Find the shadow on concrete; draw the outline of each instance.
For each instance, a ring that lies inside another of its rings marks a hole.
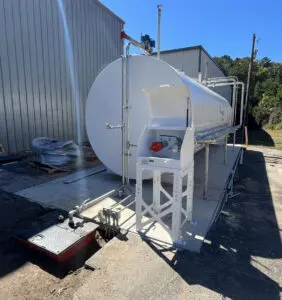
[[[279,299],[279,274],[274,274],[277,269],[277,259],[282,259],[282,249],[280,236],[263,155],[261,152],[247,151],[245,155],[244,164],[239,169],[240,179],[235,188],[240,195],[229,200],[225,206],[216,224],[214,224],[207,237],[200,254],[183,251],[177,251],[172,260],[168,260],[166,255],[150,242],[150,246],[190,285],[200,285],[231,299]],[[278,280],[271,279],[270,275],[274,276]]]

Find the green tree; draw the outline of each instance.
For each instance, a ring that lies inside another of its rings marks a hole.
[[[273,62],[267,57],[263,57],[262,59],[254,61],[252,78],[250,86],[250,112],[260,126],[268,126],[274,128],[282,128],[282,63]],[[221,57],[215,57],[215,61],[219,64],[226,74],[228,76],[236,76],[241,81],[246,83],[250,59],[249,57],[239,58],[232,59],[229,55],[225,55]]]

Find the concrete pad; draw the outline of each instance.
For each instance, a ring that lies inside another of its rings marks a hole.
[[[90,172],[96,170],[94,167],[92,170],[80,171],[76,173],[42,184],[17,192],[16,194],[27,198],[41,204],[46,207],[50,207],[62,209],[67,211],[71,210],[74,206],[83,204],[81,203],[89,198],[95,198],[110,191],[119,187],[120,183],[120,177],[108,172],[88,176]],[[82,179],[67,184],[65,183],[78,178]],[[82,172],[85,172],[86,177],[82,178]]]
[[[193,251],[200,252],[201,246],[208,231],[220,210],[223,199],[224,189],[228,181],[229,176],[235,163],[238,158],[241,147],[228,145],[228,157],[227,164],[224,164],[224,147],[216,145],[210,147],[208,197],[207,201],[203,199],[204,174],[205,159],[204,151],[198,152],[195,156],[194,187],[193,212],[193,222],[190,223],[186,222],[182,229],[182,239],[184,242],[184,248]],[[20,192],[18,194],[37,202],[45,206],[50,206],[62,209],[67,211],[80,204],[87,199],[93,199],[119,187],[121,178],[108,172],[87,176],[92,170],[88,170],[83,179],[83,174],[79,173],[54,180]],[[119,225],[122,230],[129,232],[136,232],[135,202],[127,206],[131,200],[118,205],[121,199],[117,197],[109,197],[104,200],[91,207],[82,213],[82,216],[99,221],[97,217],[99,212],[104,208],[109,208],[116,204],[118,204],[115,209],[122,211]],[[147,237],[160,243],[163,243],[169,247],[173,244],[170,236],[165,227],[158,223],[154,222],[142,229],[142,233]],[[152,200],[152,181],[144,181],[143,198],[147,204],[151,204]],[[171,221],[171,217],[167,216],[163,220],[166,226],[170,227]],[[171,185],[163,183],[165,187],[171,195]],[[68,184],[65,184],[77,178],[81,179]],[[161,201],[165,201],[165,197],[163,194]]]
[[[126,242],[116,238],[112,239],[109,243],[93,256],[92,265],[96,269],[82,287],[80,287],[74,295],[73,299],[77,300],[98,299],[117,299],[121,300],[130,299],[188,299],[189,293],[189,287],[179,274],[172,269],[147,243],[143,241],[136,235],[128,234]]]

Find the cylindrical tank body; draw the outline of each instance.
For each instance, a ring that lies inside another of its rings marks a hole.
[[[229,103],[226,99],[175,69],[164,61],[155,58],[151,56],[139,56],[130,56],[128,60],[128,68],[129,84],[128,88],[129,102],[129,139],[131,144],[129,162],[129,174],[130,178],[136,178],[136,172],[137,146],[141,135],[145,127],[150,121],[150,112],[147,95],[143,90],[151,89],[166,85],[171,86],[181,86],[185,85],[187,88],[187,100],[191,101],[193,124],[195,128],[195,132],[203,132],[221,126],[228,126],[231,121],[231,108]],[[118,59],[106,67],[98,76],[93,84],[89,93],[86,105],[86,127],[89,140],[93,149],[100,160],[110,169],[115,173],[122,175],[121,128],[107,129],[105,123],[113,125],[121,125],[122,119],[122,60]],[[187,111],[183,111],[183,118],[186,118]]]

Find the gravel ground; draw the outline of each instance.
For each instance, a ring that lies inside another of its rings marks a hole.
[[[239,170],[240,178],[235,191],[239,195],[229,200],[217,222],[209,233],[201,255],[182,251],[176,254],[172,261],[167,261],[181,276],[188,283],[191,299],[280,299],[280,287],[282,283],[282,250],[281,245],[282,201],[282,151],[250,148],[246,153],[244,165]],[[92,272],[82,268],[83,262],[89,253],[83,253],[70,265],[60,267],[53,262],[40,255],[36,255],[25,249],[13,240],[12,233],[21,223],[32,219],[46,212],[42,207],[23,198],[4,192],[0,190],[0,204],[2,208],[0,212],[0,299],[72,299],[74,293],[85,281]],[[95,293],[95,287],[93,287],[93,300]],[[167,258],[160,253],[163,260]]]

